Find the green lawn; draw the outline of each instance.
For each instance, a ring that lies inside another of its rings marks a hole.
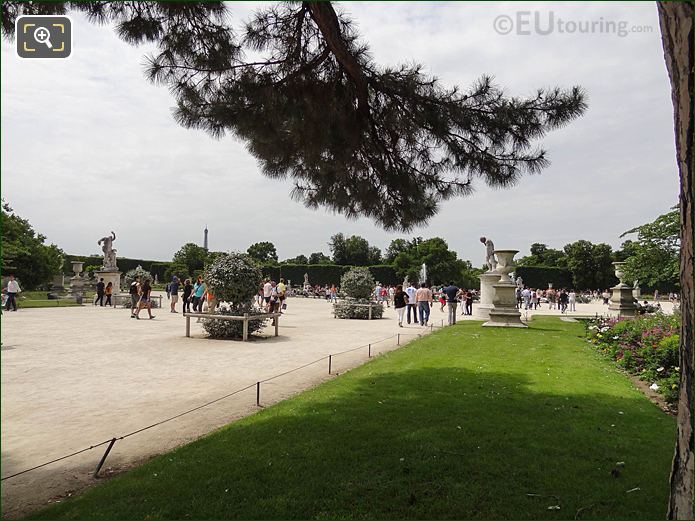
[[[162,518],[565,518],[663,518],[666,512],[669,472],[675,433],[675,420],[661,412],[583,341],[583,325],[536,317],[530,330],[489,329],[470,321],[435,333],[287,401],[264,410],[101,485],[78,497],[38,513],[41,518],[141,519]]]
[[[18,308],[34,308],[57,307],[77,306],[78,305],[74,299],[67,300],[47,300],[47,291],[23,291],[20,295],[17,301],[18,305]]]

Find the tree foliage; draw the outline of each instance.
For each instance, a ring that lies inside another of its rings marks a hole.
[[[243,139],[267,176],[278,179],[291,178],[294,182],[293,196],[311,208],[326,207],[350,217],[366,216],[388,229],[408,229],[423,224],[437,212],[439,202],[454,196],[471,194],[476,177],[495,187],[510,187],[526,173],[537,173],[549,164],[544,150],[536,148],[535,141],[582,114],[586,106],[584,93],[580,87],[540,89],[528,98],[508,96],[485,75],[468,88],[445,87],[439,79],[426,75],[421,64],[381,67],[371,58],[367,44],[358,36],[354,22],[328,2],[295,2],[264,6],[238,31],[232,30],[224,2],[61,2],[53,3],[6,1],[1,4],[4,35],[12,36],[15,18],[20,14],[80,10],[93,22],[113,25],[120,38],[131,44],[154,42],[157,50],[147,58],[147,78],[169,88],[177,102],[174,118],[184,127],[202,129],[216,137],[229,133]]]
[[[530,248],[530,255],[522,258],[517,262],[517,265],[522,266],[536,266],[559,267],[565,267],[567,264],[567,259],[564,251],[550,248],[545,244],[539,243],[533,243]]]
[[[622,244],[622,249],[625,253],[625,263],[624,271],[627,279],[633,281],[638,279],[643,286],[669,291],[679,288],[680,258],[680,231],[679,210],[674,210],[658,217],[654,221],[626,231],[621,237],[637,233],[636,241],[629,240]]]
[[[333,257],[333,263],[342,265],[365,266],[381,263],[381,252],[379,248],[370,245],[367,240],[359,236],[354,235],[346,238],[342,233],[337,233],[331,237],[329,244]]]
[[[613,286],[618,282],[614,274],[612,249],[610,245],[604,243],[594,244],[586,240],[579,240],[564,246],[567,266],[571,271],[575,288],[580,289],[604,289]]]
[[[265,241],[253,244],[248,248],[247,253],[250,257],[259,263],[263,264],[268,263],[273,263],[278,261],[278,255],[275,246],[270,242]]]
[[[316,265],[317,264],[329,264],[333,262],[330,257],[326,255],[322,252],[315,252],[310,254],[308,261],[308,264]]]
[[[350,270],[341,277],[340,288],[342,293],[351,298],[358,299],[371,299],[376,283],[368,268],[358,267]]]
[[[17,215],[9,205],[3,201],[2,205],[0,226],[2,227],[2,272],[6,275],[13,273],[19,281],[22,289],[33,289],[43,284],[49,283],[55,275],[60,273],[63,261],[63,252],[55,244],[45,245],[46,237],[41,234],[37,234],[29,222]]]
[[[182,264],[187,267],[187,273],[193,275],[195,272],[203,269],[208,259],[208,252],[202,247],[194,243],[186,243],[173,255],[173,263]]]

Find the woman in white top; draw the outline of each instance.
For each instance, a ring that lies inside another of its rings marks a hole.
[[[575,290],[571,289],[568,295],[569,311],[576,311],[576,295]]]

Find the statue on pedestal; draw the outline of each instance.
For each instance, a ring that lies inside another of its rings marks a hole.
[[[516,278],[516,284],[517,288],[523,290],[524,286],[523,285],[523,278],[519,276],[519,277]]]
[[[483,236],[484,237],[480,237],[480,242],[486,246],[486,264],[488,267],[488,272],[492,272],[496,270],[497,266],[497,261],[494,252],[495,249],[493,241]]]
[[[102,246],[102,250],[104,254],[104,258],[102,270],[106,270],[117,271],[116,258],[116,251],[113,247],[113,242],[116,238],[115,232],[111,231],[111,236],[108,235],[99,239],[98,244]]]
[[[308,273],[305,273],[304,276],[304,286],[305,288],[309,286],[309,278]]]

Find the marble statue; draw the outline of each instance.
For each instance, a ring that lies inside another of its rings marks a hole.
[[[113,248],[113,242],[116,238],[115,232],[111,231],[111,235],[108,235],[98,240],[98,245],[102,245],[102,250],[104,254],[103,269],[108,270],[116,271],[118,269],[116,263],[116,254],[117,250]]]
[[[309,284],[309,278],[308,273],[305,273],[304,276],[304,286],[308,286]]]
[[[516,284],[517,288],[523,290],[524,286],[523,285],[523,278],[519,276],[519,277],[516,278]]]
[[[488,267],[488,272],[492,272],[496,270],[497,266],[497,261],[494,252],[495,248],[492,240],[483,236],[484,237],[480,237],[480,242],[486,246],[486,264]]]

